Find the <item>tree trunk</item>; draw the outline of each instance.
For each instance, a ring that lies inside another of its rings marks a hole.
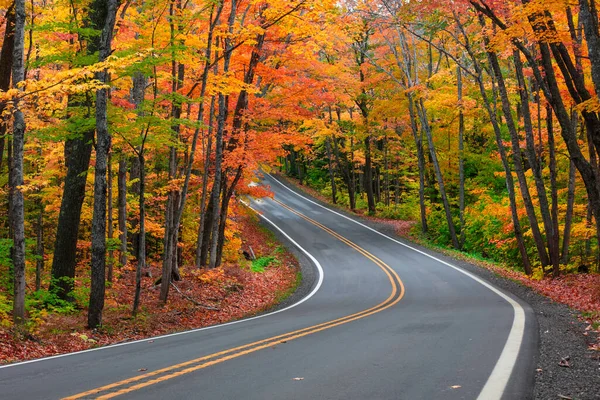
[[[431,131],[427,117],[426,110],[422,99],[419,99],[417,107],[417,111],[419,114],[421,121],[421,126],[424,131],[427,138],[432,163],[436,177],[440,194],[444,208],[447,222],[453,246],[457,249],[460,249],[460,244],[457,237],[449,203],[446,192],[443,178],[434,145]]]
[[[206,204],[210,166],[210,161],[212,149],[212,139],[215,104],[215,97],[212,96],[211,100],[207,143],[205,151],[205,155],[204,170],[202,180],[202,188],[200,204],[200,220],[198,230],[198,237],[196,247],[196,267],[200,268],[206,263],[202,261],[202,251],[204,243],[206,240],[204,233],[206,232],[205,223],[207,215]]]
[[[36,253],[37,257],[36,264],[36,275],[35,290],[38,291],[41,289],[41,276],[43,272],[44,266],[44,238],[43,215],[44,207],[40,200],[38,204],[39,209],[36,227],[37,234],[36,235]]]
[[[552,235],[546,235],[550,238],[548,240],[553,270],[553,276],[557,278],[560,274],[559,249],[559,232],[558,209],[558,198],[556,178],[557,173],[556,156],[552,113],[552,109],[550,105],[547,105],[546,109],[547,115],[546,122],[548,135],[549,157],[551,204],[551,208],[552,226],[551,224]]]
[[[517,242],[517,246],[522,259],[523,266],[525,271],[529,276],[532,272],[532,269],[525,245],[517,208],[515,195],[514,182],[503,143],[501,131],[496,114],[493,110],[489,100],[487,92],[483,82],[483,73],[482,68],[477,58],[470,47],[465,47],[470,57],[476,72],[476,78],[480,94],[483,100],[485,108],[492,124],[498,149],[501,159],[505,174],[506,185],[509,197],[512,221],[513,221],[513,228]],[[463,26],[459,25],[462,34],[466,36]]]
[[[143,150],[138,155],[139,167],[139,177],[140,187],[138,200],[139,208],[139,241],[137,258],[135,290],[132,313],[136,317],[140,301],[142,272],[145,266],[145,196],[145,160]]]
[[[0,90],[5,92],[10,89],[11,73],[13,62],[13,57],[15,34],[15,3],[12,3],[7,10],[5,16],[5,32],[1,50],[0,51]],[[6,105],[4,102],[0,102],[0,172],[2,168],[6,138],[7,125],[3,115]]]
[[[215,170],[211,200],[213,206],[211,215],[210,228],[211,241],[210,244],[209,268],[215,268],[217,265],[217,259],[218,237],[220,212],[219,207],[219,201],[221,189],[221,184],[223,172],[222,169],[223,149],[224,145],[223,140],[225,120],[227,111],[227,106],[224,94],[219,94],[219,111],[217,121],[216,141],[215,162]]]
[[[333,159],[331,147],[331,141],[330,137],[326,137],[326,143],[325,141],[328,160],[328,169],[332,190],[332,200],[333,204],[337,204],[337,189],[335,180],[335,176],[333,168]]]
[[[127,200],[127,161],[124,155],[121,155],[119,162],[117,186],[118,188],[118,228],[120,232],[119,239],[120,239],[119,262],[120,266],[125,266],[127,263]]]
[[[107,109],[108,89],[101,89],[96,92],[96,157],[94,191],[94,205],[92,223],[92,245],[91,284],[88,317],[88,327],[93,330],[102,324],[102,313],[104,305],[105,282],[106,244],[106,208],[107,184],[106,180],[107,166],[107,157],[110,147],[111,138],[108,130]],[[103,61],[111,54],[111,44],[119,0],[95,0],[92,4],[92,13],[96,18],[103,19],[104,23],[100,40],[99,61]],[[108,83],[108,71],[104,70],[96,74],[96,78],[101,82]]]
[[[420,208],[421,230],[422,234],[426,235],[428,231],[426,212],[425,195],[425,176],[426,170],[425,157],[423,145],[422,129],[419,133],[413,93],[408,93],[409,113],[411,125],[411,129],[415,143],[417,152],[419,175],[419,200]]]
[[[12,206],[13,250],[14,291],[13,306],[13,315],[15,324],[22,324],[25,319],[25,289],[26,285],[25,274],[25,250],[24,197],[20,187],[24,184],[24,149],[26,125],[24,115],[20,109],[18,97],[14,97],[13,101],[15,107],[13,129],[13,155],[12,174],[10,184],[10,193]],[[12,72],[14,89],[19,89],[19,83],[24,80],[24,39],[26,12],[24,0],[15,0],[15,15],[14,42]]]
[[[107,162],[107,175],[108,173],[107,182],[107,213],[108,235],[108,239],[112,240],[114,236],[113,203],[113,184],[112,161],[112,152],[109,150]],[[109,250],[107,266],[107,281],[113,283],[114,257],[114,252],[111,245],[111,250]]]
[[[176,271],[176,260],[173,256],[177,245],[175,242],[177,234],[177,223],[175,219],[179,203],[178,202],[179,191],[173,189],[169,191],[165,219],[165,229],[161,287],[159,299],[163,304],[167,302],[173,271]],[[183,63],[177,63],[175,53],[175,38],[177,33],[174,19],[176,12],[176,8],[181,8],[181,1],[177,0],[171,0],[169,9],[170,43],[172,55],[171,60],[171,70],[172,84],[171,93],[174,94],[183,86],[185,67]],[[178,121],[181,116],[182,108],[181,101],[174,98],[172,102],[172,109],[171,113],[172,123],[171,127],[173,142],[179,141],[180,125]],[[177,150],[175,146],[171,146],[169,160],[169,184],[172,180],[177,178],[178,160]]]
[[[521,102],[521,111],[523,116],[526,139],[526,152],[528,161],[532,169],[542,218],[544,225],[545,232],[552,231],[552,220],[544,182],[542,175],[541,160],[536,153],[532,121],[529,106],[529,98],[526,83],[524,77],[522,63],[520,59],[520,53],[516,50],[513,55],[518,83]],[[551,264],[558,255],[551,251],[551,259],[545,258],[540,258],[543,266]],[[547,236],[549,245],[552,235]],[[541,124],[538,120],[539,129],[541,130]],[[542,142],[538,144],[542,149]],[[539,100],[538,102],[538,111],[539,109]]]
[[[513,162],[523,200],[527,213],[534,241],[536,245],[542,266],[549,265],[550,262],[539,226],[523,168],[523,164],[517,129],[514,122],[510,103],[508,97],[508,93],[496,54],[493,52],[488,52],[488,59],[492,67],[500,94],[502,108],[511,138],[513,157]],[[549,242],[553,241],[553,230],[551,224],[546,234]],[[554,254],[550,254],[552,259],[554,258]]]
[[[465,221],[464,217],[465,207],[465,192],[464,153],[464,134],[465,128],[463,106],[462,102],[463,98],[463,94],[462,71],[460,66],[457,66],[457,90],[459,113],[459,134],[458,140],[459,162],[459,213],[460,233],[459,244],[461,249],[463,248],[465,241]]]
[[[367,196],[368,207],[368,211],[369,215],[374,215],[376,211],[376,207],[375,203],[373,187],[373,169],[371,155],[371,137],[372,136],[368,135],[364,140],[365,157],[364,182],[364,186]]]
[[[569,252],[571,233],[572,221],[574,208],[575,192],[576,169],[572,161],[569,164],[569,177],[567,201],[567,206],[565,218],[565,222],[563,234],[563,239],[562,246],[561,257],[560,264],[568,264],[569,260]]]

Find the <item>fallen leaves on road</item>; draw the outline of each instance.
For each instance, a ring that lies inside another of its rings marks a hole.
[[[562,358],[558,364],[559,366],[569,368],[571,367],[570,361],[570,357],[568,356],[563,358]]]

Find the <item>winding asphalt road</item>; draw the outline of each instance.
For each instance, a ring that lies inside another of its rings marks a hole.
[[[311,259],[316,272],[313,287],[301,301],[274,313],[237,322],[189,332],[8,366],[0,368],[0,399],[112,398],[137,399],[475,399],[482,400],[531,398],[536,345],[535,318],[527,306],[476,277],[452,265],[384,235],[353,219],[296,193],[267,174],[265,181],[275,193],[275,199],[255,201],[253,205],[281,236]]]

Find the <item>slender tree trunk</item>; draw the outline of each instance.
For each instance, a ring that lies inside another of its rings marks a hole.
[[[519,85],[519,90],[521,102],[521,111],[523,116],[526,139],[527,158],[532,170],[536,187],[542,219],[544,224],[544,230],[547,232],[552,230],[553,225],[544,182],[542,175],[541,160],[535,149],[535,144],[532,121],[529,106],[529,98],[526,83],[524,77],[522,63],[520,59],[520,55],[517,50],[513,55],[515,64],[516,73]],[[543,266],[553,263],[553,260],[559,256],[551,251],[552,260],[542,257],[540,258]],[[538,103],[538,120],[539,128],[541,131],[541,121],[539,121],[539,100]],[[552,236],[553,235],[548,235],[549,250]],[[538,144],[542,149],[542,142]]]
[[[221,212],[220,217],[219,232],[219,236],[217,254],[217,266],[221,265],[222,256],[222,252],[224,245],[224,236],[229,205],[231,199],[235,188],[241,177],[242,177],[243,167],[239,166],[236,172],[236,174],[231,184],[228,189],[225,183],[223,185],[223,190]]]
[[[221,182],[223,178],[223,170],[222,165],[224,153],[224,137],[225,127],[228,111],[228,98],[222,93],[218,93],[218,112],[216,138],[215,163],[215,170],[213,187],[211,195],[212,209],[211,219],[209,224],[211,237],[210,240],[209,268],[215,268],[218,264],[218,260],[217,255],[218,251],[220,212],[219,201],[221,190]],[[225,41],[225,51],[223,57],[223,73],[226,74],[229,72],[231,57],[232,45],[231,41],[228,37]],[[228,19],[228,31],[232,33],[238,4],[237,0],[231,0],[231,10]]]
[[[576,169],[572,161],[569,164],[569,178],[567,200],[567,207],[565,216],[565,220],[561,256],[560,264],[568,264],[570,255],[569,254],[571,231],[574,207],[575,192]]]
[[[422,234],[426,235],[428,231],[425,198],[425,175],[426,171],[425,160],[423,145],[422,129],[419,133],[413,93],[408,93],[409,113],[411,125],[411,129],[415,143],[417,152],[419,175],[419,200],[420,208],[421,230]]]
[[[218,236],[220,212],[219,207],[220,202],[221,184],[223,172],[222,169],[223,149],[224,145],[223,141],[225,118],[227,111],[225,96],[219,93],[219,110],[217,122],[215,162],[215,170],[213,186],[211,197],[211,201],[213,206],[211,217],[210,230],[211,240],[210,247],[209,268],[215,268],[217,265],[217,258]]]
[[[88,314],[88,326],[92,329],[96,328],[102,324],[102,313],[104,305],[105,282],[106,242],[106,198],[107,184],[106,180],[107,166],[107,157],[110,147],[111,138],[108,130],[107,109],[108,89],[101,89],[96,92],[96,158],[94,192],[94,206],[92,222],[92,244],[91,281],[90,298]],[[99,61],[103,61],[110,55],[112,38],[119,0],[94,0],[92,7],[98,13],[97,18],[103,18],[104,22],[100,42]],[[97,79],[101,82],[108,83],[108,70],[97,73]]]
[[[139,166],[139,174],[140,188],[138,201],[139,205],[139,242],[137,258],[136,275],[135,290],[132,314],[136,316],[138,311],[141,293],[141,288],[142,272],[145,266],[145,253],[146,249],[145,240],[145,160],[143,150],[138,154]]]
[[[108,239],[112,240],[114,236],[113,203],[113,184],[112,161],[112,152],[109,150],[107,161],[107,175],[108,173],[107,188],[108,191],[107,196],[107,213],[108,235]],[[109,250],[107,265],[107,281],[113,283],[114,258],[114,250]]]
[[[373,169],[371,155],[371,136],[368,134],[364,141],[365,157],[364,182],[364,186],[367,196],[368,207],[368,211],[370,215],[374,215],[376,211],[374,196],[373,185]]]
[[[35,290],[38,291],[41,289],[41,276],[43,272],[44,266],[44,237],[43,214],[44,208],[41,199],[38,203],[38,208],[39,208],[36,227],[37,234],[36,237],[36,253],[37,257],[36,264],[36,277]]]
[[[425,107],[422,99],[419,99],[417,110],[420,116],[422,129],[424,130],[427,138],[431,158],[438,185],[439,190],[446,216],[448,226],[453,246],[457,249],[460,249],[460,244],[457,237],[449,203],[446,192],[443,178],[437,156],[430,127],[428,121]]]
[[[549,156],[551,203],[552,227],[551,225],[552,234],[548,240],[553,270],[553,276],[557,278],[560,274],[559,247],[559,232],[558,209],[558,198],[556,178],[557,172],[556,155],[553,124],[552,109],[550,105],[547,105],[547,116],[546,120],[548,136]]]
[[[337,204],[337,189],[335,180],[335,176],[333,166],[333,159],[331,147],[331,140],[328,136],[325,141],[328,160],[328,169],[332,190],[332,200],[333,204]]]
[[[464,216],[465,210],[465,183],[464,160],[465,156],[464,151],[464,134],[465,128],[463,106],[462,102],[463,98],[463,94],[462,71],[459,65],[457,68],[457,91],[459,111],[459,136],[458,140],[459,162],[459,213],[460,233],[459,244],[461,249],[463,248],[465,241],[465,220]]]
[[[196,267],[201,268],[205,263],[202,262],[202,249],[206,239],[204,235],[205,231],[205,223],[207,215],[206,204],[210,167],[210,161],[212,150],[212,141],[213,125],[215,110],[215,98],[213,95],[211,99],[209,122],[209,126],[207,136],[207,143],[205,151],[204,171],[202,181],[202,188],[200,204],[201,209],[200,212],[200,220],[198,230],[198,236],[196,248]]]
[[[127,196],[127,161],[124,155],[120,156],[117,180],[118,200],[118,228],[120,232],[119,237],[120,241],[119,260],[119,264],[124,267],[127,263]]]
[[[166,210],[163,261],[162,270],[161,287],[159,299],[163,303],[167,302],[171,279],[174,271],[177,271],[176,262],[176,258],[172,258],[178,243],[175,242],[177,235],[177,222],[175,218],[179,204],[177,200],[180,194],[178,190],[171,189],[169,192]],[[175,94],[183,85],[185,66],[181,63],[177,64],[175,53],[175,48],[176,26],[175,22],[176,8],[181,8],[181,0],[171,0],[169,9],[171,40],[170,44],[172,53],[171,63],[172,67],[171,71],[172,79],[172,94]],[[173,140],[175,141],[179,140],[180,124],[178,121],[181,116],[182,111],[181,102],[175,99],[172,102],[172,113],[171,111],[172,125],[171,127]],[[177,150],[175,146],[171,146],[170,150],[169,165],[169,181],[177,178],[178,160]]]
[[[13,129],[13,156],[12,173],[10,185],[10,191],[12,207],[13,243],[14,296],[13,301],[13,316],[15,324],[22,324],[25,319],[25,250],[24,197],[20,187],[24,184],[23,162],[26,125],[24,115],[20,108],[18,97],[14,97],[13,101],[15,107]],[[24,0],[15,0],[15,15],[14,42],[12,71],[13,81],[13,88],[19,89],[18,85],[24,78],[24,39],[26,12]]]

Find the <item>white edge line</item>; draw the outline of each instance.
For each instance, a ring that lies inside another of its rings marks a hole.
[[[322,266],[315,257],[302,247],[277,225],[266,217],[258,213],[260,217],[269,223],[283,235],[295,246],[307,256],[314,264],[318,271],[319,277],[317,283],[311,292],[299,301],[285,308],[257,316],[230,322],[196,329],[169,334],[117,344],[103,346],[101,347],[63,354],[9,364],[0,366],[0,369],[15,367],[38,362],[77,355],[90,352],[102,350],[134,344],[137,344],[177,336],[190,334],[206,330],[213,329],[250,321],[280,313],[291,309],[305,302],[315,295],[320,288],[324,278],[324,272]]]
[[[285,185],[269,173],[263,172],[280,185],[297,196],[330,212],[342,217],[375,233],[405,247],[432,259],[454,269],[459,272],[469,277],[495,293],[506,301],[513,307],[514,313],[513,323],[504,347],[498,360],[482,390],[476,400],[492,400],[501,399],[509,380],[517,360],[518,354],[523,340],[525,325],[525,312],[521,305],[513,299],[492,285],[471,273],[438,258],[418,249],[397,240],[347,216],[335,211],[316,202],[298,193]]]

